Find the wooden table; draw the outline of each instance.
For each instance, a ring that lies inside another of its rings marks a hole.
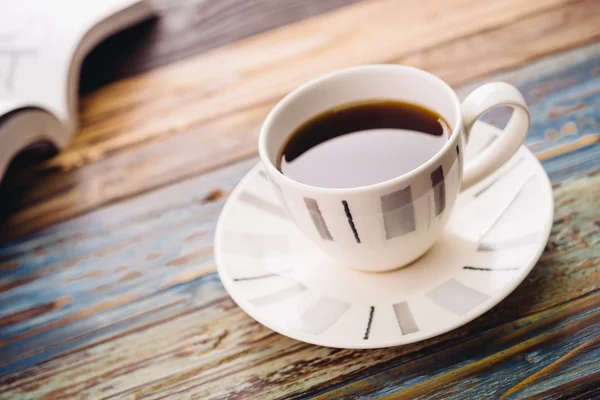
[[[196,399],[301,398],[369,398],[379,396],[411,398],[557,398],[567,395],[582,399],[600,397],[600,94],[600,2],[596,0],[454,0],[406,1],[298,0],[158,0],[159,18],[110,38],[89,56],[82,72],[81,130],[66,151],[39,164],[20,160],[20,168],[11,169],[0,190],[2,222],[0,226],[0,389],[2,398],[192,398]],[[442,76],[464,96],[474,84],[501,78],[520,87],[530,104],[533,120],[527,145],[536,153],[554,182],[556,208],[554,226],[545,253],[526,280],[506,300],[476,320],[450,333],[416,344],[387,349],[363,351],[328,349],[290,340],[256,323],[234,304],[215,275],[212,235],[221,207],[238,180],[257,162],[257,131],[265,115],[278,99],[300,83],[324,72],[355,64],[384,62],[414,65]]]

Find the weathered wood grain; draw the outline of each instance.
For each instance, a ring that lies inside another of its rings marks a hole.
[[[45,163],[8,176],[0,193],[0,214],[4,213],[4,221],[0,228],[0,237],[8,238],[17,236],[96,208],[201,173],[256,154],[256,134],[262,120],[275,101],[296,85],[322,72],[358,63],[377,62],[396,62],[412,64],[433,71],[456,85],[476,77],[521,65],[553,52],[592,41],[600,36],[600,3],[590,0],[562,0],[522,2],[515,0],[482,2],[463,0],[453,3],[452,9],[437,12],[442,6],[438,1],[413,3],[369,0],[320,17],[314,18],[197,56],[189,60],[110,85],[82,99],[82,129],[68,150]]]
[[[407,360],[388,370],[360,380],[342,388],[316,398],[358,398],[362,396],[376,398],[409,398],[413,399],[430,398],[474,398],[531,397],[542,392],[551,391],[551,398],[562,398],[566,396],[593,392],[597,387],[597,378],[600,368],[594,361],[600,348],[600,341],[597,335],[600,324],[600,294],[596,293],[535,316],[535,322],[530,324],[532,316],[488,331],[478,337],[415,360]],[[575,371],[561,371],[560,365],[573,363],[575,359],[578,376],[584,378],[582,386],[576,391],[562,385],[570,381],[568,374]],[[552,370],[551,382],[541,382],[536,379],[548,374]],[[523,376],[530,376],[529,382],[523,382]]]
[[[474,386],[498,365],[507,365],[515,376],[496,389],[506,391],[530,375],[591,339],[589,331],[598,333],[600,274],[600,235],[596,211],[600,204],[600,175],[561,184],[556,188],[556,216],[550,242],[540,262],[521,286],[502,303],[471,324],[440,337],[414,345],[373,351],[340,351],[299,343],[274,333],[254,322],[232,303],[214,274],[202,277],[214,264],[210,250],[213,226],[224,198],[214,194],[216,189],[226,194],[253,163],[254,159],[89,214],[1,250],[0,257],[23,263],[7,272],[10,277],[40,274],[38,280],[2,293],[2,303],[13,305],[12,314],[39,304],[56,304],[55,308],[0,328],[2,344],[2,372],[16,371],[0,378],[0,385],[6,398],[28,394],[56,398],[117,396],[123,398],[145,395],[155,398],[174,393],[206,399],[223,398],[228,393],[243,398],[257,397],[303,396],[310,385],[310,393],[407,363],[417,377],[422,367],[409,361],[417,354],[430,360],[426,365],[439,375],[451,367],[461,371],[465,353],[475,357],[481,348],[488,347],[476,369],[467,371]],[[512,356],[521,342],[530,343],[522,349],[535,361],[513,366]],[[588,374],[592,370],[581,363],[576,372]],[[547,388],[543,380],[531,382],[539,390]],[[442,379],[431,390],[443,390],[446,380]],[[57,301],[67,295],[74,296],[71,302]],[[38,367],[22,369],[49,359]],[[450,366],[437,362],[444,359]]]
[[[31,325],[34,320],[27,317],[42,310],[54,311],[57,318],[50,327],[56,327],[78,320],[96,312],[128,302],[160,290],[160,280],[176,282],[180,279],[192,279],[213,266],[204,262],[212,263],[212,230],[219,211],[218,206],[209,214],[201,214],[192,219],[183,211],[189,195],[200,206],[204,200],[219,200],[252,164],[242,162],[234,177],[224,174],[208,175],[198,187],[184,185],[188,191],[175,191],[170,193],[176,200],[168,210],[174,214],[178,209],[183,219],[173,219],[168,226],[150,224],[144,215],[131,211],[148,207],[139,205],[152,201],[154,194],[160,198],[162,191],[144,196],[142,201],[125,202],[108,210],[120,210],[116,216],[110,211],[87,216],[38,234],[31,239],[7,244],[0,249],[0,269],[5,272],[0,280],[0,285],[4,290],[0,295],[0,299],[7,304],[0,314],[2,321],[26,320]],[[589,91],[589,75],[600,56],[599,45],[582,50],[509,73],[504,76],[522,88],[532,106],[532,120],[534,124],[529,136],[537,143],[543,139],[548,126],[536,122],[544,119],[551,106],[564,97],[560,91],[546,90],[545,96],[533,96],[542,88],[562,87],[566,81],[580,93]],[[122,296],[125,292],[139,286],[140,273],[148,284],[137,297]],[[561,119],[557,117],[551,121],[558,127],[578,119],[574,114]],[[123,225],[129,226],[142,234],[115,235]],[[49,327],[43,323],[22,335],[31,337]],[[62,288],[48,288],[46,280],[62,282]],[[168,248],[170,254],[166,260],[160,257],[160,248]],[[166,271],[158,268],[165,264],[174,267],[185,267],[182,272],[175,268]],[[68,299],[69,313],[58,306]],[[185,262],[200,262],[198,270]],[[95,282],[98,290],[84,289]],[[31,295],[44,290],[45,296]],[[196,231],[198,224],[203,224],[203,230]],[[4,335],[10,338],[13,328]],[[133,265],[133,270],[128,270],[127,265]],[[82,232],[79,227],[87,227]]]
[[[233,0],[150,0],[157,15],[155,19],[131,28],[117,34],[103,42],[87,56],[82,68],[80,88],[82,93],[88,93],[108,83],[148,71],[167,64],[282,26],[354,3],[359,0],[320,0],[316,1],[294,0],[279,1],[275,0],[249,0],[245,1]]]

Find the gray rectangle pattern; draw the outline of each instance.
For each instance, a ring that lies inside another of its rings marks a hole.
[[[286,254],[289,250],[289,243],[288,236],[278,234],[246,233],[226,231],[224,234],[224,250],[226,254],[259,258],[263,257],[266,251],[277,251]]]
[[[439,306],[457,315],[463,315],[472,310],[490,298],[490,296],[467,286],[451,278],[450,280],[439,286],[426,294],[427,298]]]
[[[444,211],[446,202],[445,183],[444,179],[444,175],[442,166],[440,166],[430,174],[430,179],[431,179],[434,196],[435,206],[435,215],[438,216]]]
[[[290,297],[297,295],[307,290],[306,286],[301,283],[296,283],[289,287],[273,293],[259,297],[249,300],[249,303],[256,307],[262,307],[271,304],[283,301]]]
[[[418,326],[409,307],[408,302],[401,302],[393,305],[395,314],[402,334],[403,335],[419,332]]]
[[[525,246],[536,243],[538,237],[538,233],[532,233],[534,234],[525,235],[520,237],[507,239],[506,240],[490,242],[480,242],[478,246],[477,251],[484,252],[488,252],[506,250]]]
[[[316,228],[322,239],[331,241],[333,240],[325,221],[319,208],[317,201],[314,199],[305,197],[304,200],[306,206],[310,214],[312,220]]]
[[[301,314],[299,320],[292,322],[293,327],[304,332],[317,335],[321,334],[331,327],[350,307],[350,303],[344,301],[326,297],[322,297],[305,311],[305,312]]]
[[[387,239],[391,239],[412,232],[416,229],[415,214],[411,190],[410,186],[404,189],[385,195],[381,197],[381,205],[383,216],[385,230]]]

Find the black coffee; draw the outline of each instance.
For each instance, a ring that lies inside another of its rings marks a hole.
[[[412,170],[421,165],[434,156],[446,144],[450,131],[449,126],[439,114],[414,104],[390,100],[374,100],[365,102],[348,104],[326,111],[304,123],[290,136],[281,153],[278,167],[283,174],[301,183],[328,188],[344,188],[365,186],[389,180]]]

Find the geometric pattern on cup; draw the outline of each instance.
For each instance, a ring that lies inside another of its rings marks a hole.
[[[402,335],[405,335],[417,332],[420,332],[417,324],[409,307],[408,302],[407,301],[393,304],[393,306],[397,321],[401,331]]]
[[[347,201],[343,200],[342,202],[347,219],[350,227],[354,235],[356,242],[360,244],[361,242],[358,232],[355,225],[354,220],[349,207]]]
[[[384,224],[386,235],[386,239],[392,239],[405,234],[415,231],[416,227],[415,218],[415,212],[412,197],[411,186],[401,190],[387,194],[381,197],[381,207],[383,215]]]
[[[290,328],[315,335],[320,335],[328,329],[351,307],[350,303],[340,300],[327,297],[321,297],[297,318],[289,323]]]
[[[427,298],[439,306],[457,315],[463,315],[475,308],[490,298],[489,295],[482,293],[477,290],[467,286],[453,279],[451,279],[426,294]]]
[[[435,210],[435,215],[438,216],[444,211],[446,204],[446,197],[444,177],[442,166],[440,166],[432,172],[430,176],[434,194]]]
[[[320,210],[317,202],[315,199],[304,197],[304,201],[315,227],[323,240],[327,240],[331,241],[333,239],[328,228]]]

